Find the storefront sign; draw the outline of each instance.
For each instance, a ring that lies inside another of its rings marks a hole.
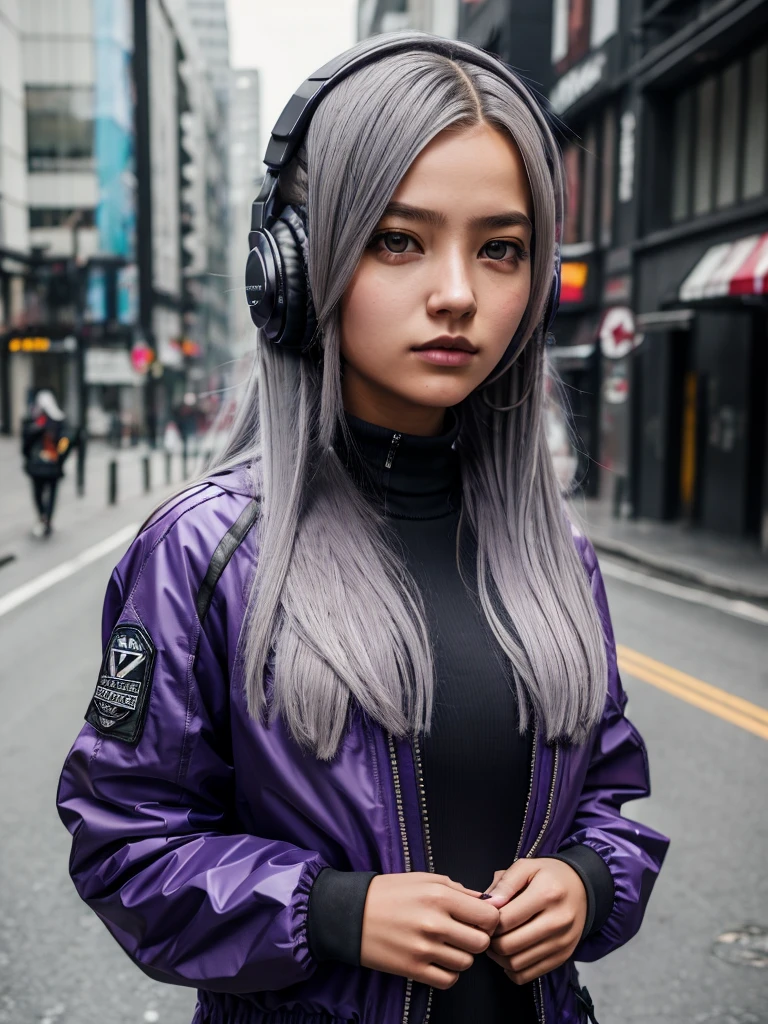
[[[628,355],[636,345],[635,319],[632,310],[627,307],[620,306],[607,310],[600,326],[599,335],[602,354],[609,359],[620,359]]]
[[[555,113],[561,114],[593,90],[604,78],[608,62],[606,54],[602,51],[593,54],[562,76],[550,94],[550,103]]]
[[[561,266],[561,303],[582,303],[585,299],[589,268],[587,262],[564,261]]]
[[[631,202],[634,192],[635,146],[636,117],[633,111],[627,111],[622,114],[620,121],[618,196],[620,202],[625,203]]]
[[[31,336],[29,337],[11,337],[8,342],[8,352],[13,353],[68,353],[77,351],[77,339],[73,336],[68,336],[62,339],[53,339],[43,336]]]
[[[85,382],[90,385],[100,385],[135,386],[140,384],[142,379],[140,374],[132,366],[130,355],[127,349],[121,348],[110,349],[90,348],[85,351]]]
[[[608,278],[605,282],[603,288],[603,301],[605,305],[620,304],[625,304],[631,301],[632,295],[632,277],[629,275],[617,275],[619,276]]]

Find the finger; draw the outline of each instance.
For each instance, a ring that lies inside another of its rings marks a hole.
[[[470,968],[474,962],[474,956],[466,951],[444,943],[433,955],[433,963],[440,967],[452,972],[461,972]]]
[[[496,871],[495,870],[491,884],[485,889],[485,893],[491,893],[505,873],[505,869],[500,869]]]
[[[456,982],[460,976],[460,972],[454,972],[448,971],[434,964],[430,964],[420,971],[417,980],[431,987],[443,990],[451,988]]]
[[[489,935],[493,934],[498,926],[499,914],[498,909],[490,905],[490,901],[482,901],[474,897],[470,898],[465,894],[456,893],[451,895],[448,905],[448,910],[452,918],[462,923],[480,928]]]
[[[572,948],[572,944],[561,939],[554,939],[511,956],[499,953],[492,948],[486,951],[486,955],[492,960],[506,970],[512,970],[519,973],[532,968],[542,961],[559,956],[562,961],[567,958]]]
[[[574,926],[573,915],[566,913],[561,914],[556,911],[548,910],[537,915],[522,926],[501,933],[497,931],[494,935],[492,942],[493,949],[501,954],[510,956],[544,942],[568,936]]]
[[[485,952],[489,947],[491,940],[490,935],[481,928],[468,926],[453,920],[444,933],[445,941],[451,945],[475,955]]]
[[[480,890],[467,888],[460,883],[448,878],[442,883],[455,890],[471,896],[477,899],[482,893]]]
[[[496,933],[501,934],[520,927],[547,909],[549,905],[546,892],[536,887],[535,880],[525,890],[500,909],[499,914],[499,922]]]
[[[517,861],[498,878],[494,883],[489,902],[499,908],[506,904],[526,888],[539,869],[535,861],[524,858]]]
[[[525,970],[520,972],[512,971],[505,972],[512,981],[518,985],[523,985],[528,983],[559,967],[567,958],[560,955],[555,955],[544,960]]]

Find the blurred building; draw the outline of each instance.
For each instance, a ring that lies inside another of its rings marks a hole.
[[[5,325],[10,326],[21,322],[24,308],[24,284],[29,265],[29,250],[26,163],[26,142],[21,41],[20,0],[0,0],[0,316],[0,333]],[[9,422],[11,402],[10,360],[7,345],[0,344],[0,431]]]
[[[446,37],[452,38],[456,37],[458,26],[458,14],[459,0],[359,0],[358,9],[358,38],[363,39],[379,33],[409,29],[430,32]]]
[[[459,7],[458,37],[497,55],[519,73],[538,94],[545,93],[549,86],[551,77],[550,50],[552,9],[550,3],[539,0],[462,0]]]
[[[696,2],[556,0],[553,6],[552,60],[556,78],[550,93],[551,105],[570,131],[564,147],[569,190],[563,249],[563,304],[557,327],[557,357],[577,402],[576,414],[589,455],[607,469],[599,488],[637,516],[681,520],[732,535],[760,538],[768,546],[767,390],[768,380],[768,2]],[[599,484],[593,471],[590,486],[596,492]]]
[[[229,156],[231,189],[230,222],[230,317],[233,353],[238,355],[247,353],[255,343],[255,329],[245,300],[244,283],[245,262],[248,254],[248,233],[250,229],[252,203],[258,193],[263,173],[263,154],[260,139],[260,87],[259,72],[254,69],[238,69],[231,72],[230,87],[230,149]]]
[[[216,95],[222,107],[226,110],[229,99],[230,75],[229,36],[226,0],[184,0],[190,26],[196,38],[199,49],[214,85]]]
[[[116,419],[153,437],[187,390],[205,385],[205,362],[212,350],[219,362],[226,345],[228,310],[223,286],[209,291],[203,278],[212,268],[227,273],[227,192],[220,108],[182,0],[26,0],[18,5],[26,132],[26,177],[29,212],[28,264],[21,312],[0,316],[0,339],[7,382],[2,430],[15,430],[31,389],[53,386],[73,423],[86,423],[93,434],[107,433]],[[5,36],[1,66],[10,79]]]

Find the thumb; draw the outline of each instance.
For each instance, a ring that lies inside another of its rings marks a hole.
[[[530,861],[524,858],[517,861],[506,870],[495,872],[493,885],[487,890],[489,894],[488,902],[499,910],[527,886],[535,871],[534,866]]]

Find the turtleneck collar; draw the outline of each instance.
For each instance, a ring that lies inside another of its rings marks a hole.
[[[369,495],[382,503],[384,514],[389,517],[412,519],[430,519],[449,515],[459,507],[461,489],[459,457],[453,446],[459,434],[459,419],[450,408],[447,414],[448,429],[440,435],[427,437],[401,433],[369,423],[349,414],[345,416],[351,437],[351,446],[346,445],[340,429],[334,446],[356,483]]]

